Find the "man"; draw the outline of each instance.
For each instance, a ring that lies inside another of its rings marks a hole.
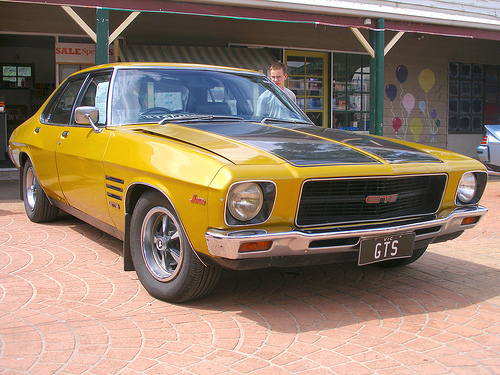
[[[277,118],[288,117],[290,113],[290,109],[282,102],[270,91],[266,91],[260,95],[257,104],[256,114],[265,117],[270,117]],[[287,78],[286,69],[287,71],[286,65],[280,62],[277,62],[270,67],[270,78],[292,101],[296,102],[296,97],[294,93],[284,86],[285,81]]]
[[[281,62],[275,62],[270,68],[270,76],[271,80],[285,92],[289,97],[291,99],[296,103],[296,97],[294,93],[289,89],[285,86],[285,82],[288,77],[287,72],[287,66]]]

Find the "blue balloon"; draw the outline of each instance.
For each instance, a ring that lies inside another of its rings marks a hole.
[[[408,74],[408,70],[406,66],[404,65],[399,65],[396,70],[396,76],[398,80],[401,84],[406,81]]]
[[[396,68],[396,78],[398,79],[399,83],[403,83],[408,77],[408,69],[405,65],[401,65]]]
[[[386,86],[385,91],[385,92],[387,96],[390,100],[391,102],[396,98],[397,92],[397,88],[394,84],[390,84]]]

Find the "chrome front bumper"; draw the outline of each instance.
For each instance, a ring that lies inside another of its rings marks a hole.
[[[328,254],[359,251],[359,244],[362,239],[396,235],[415,232],[415,243],[425,241],[429,243],[440,237],[452,235],[474,227],[488,211],[485,207],[460,207],[437,219],[418,223],[388,226],[377,228],[318,232],[297,230],[284,232],[270,233],[263,230],[228,230],[224,231],[212,229],[207,231],[205,235],[209,252],[213,256],[233,260],[255,259],[264,258],[314,254]],[[261,241],[272,241],[271,247],[266,251],[243,252],[238,251],[242,244]],[[472,224],[462,224],[463,219],[477,216],[477,221]]]

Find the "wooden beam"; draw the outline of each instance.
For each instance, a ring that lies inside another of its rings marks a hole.
[[[134,10],[119,26],[109,37],[109,44],[113,43],[113,42],[133,21],[141,12],[135,11]]]
[[[384,50],[384,57],[392,48],[399,40],[405,33],[404,31],[401,31],[397,33],[385,47]]]
[[[375,56],[375,52],[371,45],[370,44],[358,29],[353,27],[350,27],[350,28],[353,33],[363,46],[368,53],[373,59]]]
[[[71,7],[67,6],[62,6],[63,10],[65,10],[68,15],[81,27],[94,42],[98,41],[97,40],[96,34],[85,22]]]

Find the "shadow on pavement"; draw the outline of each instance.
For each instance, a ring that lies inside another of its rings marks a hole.
[[[231,311],[265,328],[284,333],[313,331],[319,329],[369,324],[383,320],[386,327],[414,321],[419,324],[429,314],[451,313],[466,308],[476,309],[478,303],[495,299],[500,295],[500,283],[484,283],[484,276],[493,281],[500,279],[500,270],[458,258],[449,257],[433,252],[431,246],[421,259],[410,266],[392,269],[385,269],[374,266],[359,267],[354,263],[344,263],[305,267],[275,268],[246,271],[224,270],[222,278],[213,294],[203,299],[184,304],[189,309],[219,312]],[[122,253],[122,242],[64,213],[56,222],[47,225],[69,228],[117,254]],[[159,311],[171,305],[155,299],[153,303]],[[491,304],[491,317],[500,315],[500,305]]]
[[[366,325],[377,325],[380,320],[384,320],[384,327],[395,327],[414,324],[416,330],[431,313],[439,321],[441,315],[463,314],[463,310],[476,313],[480,302],[482,314],[495,322],[500,314],[500,270],[497,266],[498,244],[495,238],[495,227],[500,190],[500,180],[490,186],[489,194],[484,203],[491,211],[484,220],[488,220],[459,239],[443,244],[432,245],[423,257],[410,266],[394,269],[384,269],[374,266],[359,267],[355,264],[347,263],[306,267],[276,268],[248,271],[224,271],[222,279],[213,294],[201,300],[182,305],[196,310],[219,312],[230,311],[264,328],[283,333],[306,332],[326,328]],[[87,239],[100,245],[116,254],[122,254],[122,242],[68,215],[62,214],[56,222],[43,225],[69,228]],[[158,313],[172,305],[154,299],[155,308]],[[481,260],[476,262],[471,255],[475,249]],[[487,230],[490,236],[480,237]],[[129,274],[135,279],[135,274]]]

